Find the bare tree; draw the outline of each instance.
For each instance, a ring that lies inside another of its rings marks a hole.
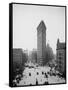
[[[54,58],[53,50],[52,49],[49,45],[50,44],[47,44],[45,54],[45,58],[43,62],[43,66],[44,65],[53,60]]]
[[[37,62],[37,50],[35,49],[33,49],[31,54],[32,62],[35,63]]]

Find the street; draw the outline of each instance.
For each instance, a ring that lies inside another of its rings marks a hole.
[[[65,79],[61,77],[57,74],[57,71],[56,73],[53,71],[51,71],[50,67],[46,66],[45,67],[39,66],[34,66],[29,64],[27,67],[26,66],[22,74],[24,76],[20,78],[22,79],[17,83],[17,86],[32,85],[43,85],[54,84],[61,83],[65,83]]]

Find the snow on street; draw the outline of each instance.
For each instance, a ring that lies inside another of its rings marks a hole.
[[[17,82],[17,86],[19,86],[23,85],[21,86],[26,85],[38,85],[43,84],[41,85],[46,84],[44,85],[48,84],[52,84],[61,83],[65,83],[65,79],[60,77],[56,74],[57,75],[49,75],[51,74],[50,67],[46,66],[44,67],[40,66],[36,67],[38,66],[32,66],[34,67],[31,66],[27,66],[29,67],[25,67],[25,68],[22,74],[23,74],[23,76],[19,82],[18,84]]]

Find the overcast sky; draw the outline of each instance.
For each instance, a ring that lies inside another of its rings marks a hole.
[[[60,7],[44,6],[40,6],[28,5],[14,4],[13,7],[13,48],[21,48],[31,50],[34,48],[37,48],[37,28],[39,24],[41,21],[42,20],[43,20],[47,28],[46,33],[46,43],[49,43],[52,48],[55,54],[56,52],[56,45],[58,37],[60,40],[60,42],[64,42],[65,40],[65,9],[64,7]]]

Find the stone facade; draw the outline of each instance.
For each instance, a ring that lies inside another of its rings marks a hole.
[[[17,48],[13,49],[13,63],[23,64],[22,63],[22,49],[15,49]]]
[[[66,44],[64,43],[59,42],[59,40],[58,38],[57,45],[57,50],[56,48],[57,52],[57,58],[56,56],[57,59],[58,69],[61,73],[65,73],[66,71]]]
[[[37,62],[39,65],[43,65],[42,64],[45,57],[45,53],[46,45],[46,27],[43,21],[42,20],[37,28]]]

